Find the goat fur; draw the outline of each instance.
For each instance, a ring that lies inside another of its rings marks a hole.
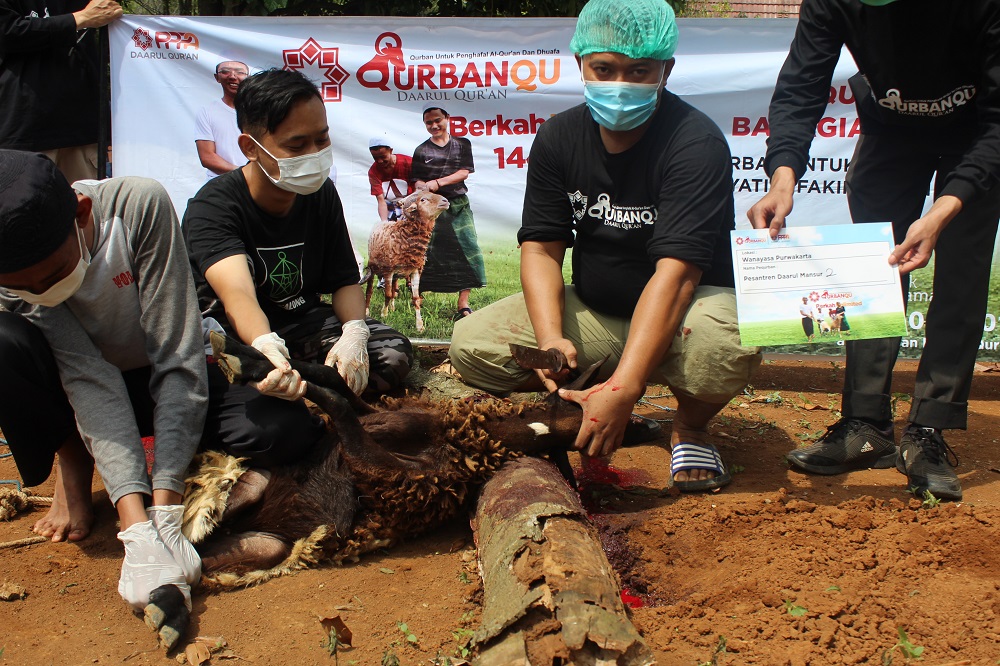
[[[384,301],[381,317],[385,317],[389,310],[395,310],[395,299],[398,295],[397,276],[403,276],[410,286],[412,303],[414,308],[416,330],[421,333],[424,329],[421,311],[422,299],[419,292],[420,275],[425,265],[427,250],[437,217],[450,206],[446,197],[427,191],[417,191],[401,200],[402,219],[390,222],[381,222],[374,227],[369,238],[368,277],[366,287],[366,313],[370,313],[370,303],[374,285],[379,277],[384,280]]]

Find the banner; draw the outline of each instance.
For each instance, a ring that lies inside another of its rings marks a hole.
[[[487,263],[487,281],[495,287],[490,300],[519,289],[514,269],[491,271],[490,261],[516,261],[516,232],[519,226],[528,154],[537,129],[548,117],[583,101],[579,69],[568,47],[576,19],[487,19],[368,17],[182,17],[128,16],[110,25],[112,97],[113,175],[144,175],[162,182],[180,215],[207,177],[194,145],[198,112],[223,96],[214,75],[217,64],[231,60],[248,64],[251,73],[273,67],[300,70],[317,84],[325,101],[333,139],[335,178],[355,245],[365,255],[369,233],[380,218],[366,173],[372,164],[369,139],[382,136],[397,154],[408,155],[429,136],[422,122],[422,107],[431,101],[451,114],[451,135],[470,139],[476,168],[467,182],[477,230]],[[767,106],[796,24],[788,19],[680,19],[680,42],[667,88],[709,115],[728,137],[733,157],[733,184],[738,228],[749,228],[745,211],[767,191],[768,183],[762,164],[768,132]],[[799,182],[791,224],[805,226],[850,223],[843,182],[859,130],[848,78],[857,71],[845,50],[831,86],[827,110],[817,128],[808,171]],[[932,295],[926,278],[915,274],[910,296],[909,337],[903,346],[918,353],[926,305]],[[988,318],[985,329],[994,350],[1000,337]]]

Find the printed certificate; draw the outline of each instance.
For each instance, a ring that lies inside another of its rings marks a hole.
[[[731,232],[741,342],[747,346],[799,344],[817,342],[902,336],[906,334],[905,310],[897,267],[888,264],[887,259],[894,247],[891,224],[875,223],[785,228],[773,242],[766,230],[735,230]]]

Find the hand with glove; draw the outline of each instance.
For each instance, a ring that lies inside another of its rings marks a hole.
[[[260,393],[279,398],[292,401],[297,400],[303,396],[307,388],[307,383],[302,380],[298,372],[292,369],[288,361],[289,353],[283,339],[272,332],[256,337],[250,345],[265,356],[276,367],[264,379],[253,385]]]
[[[118,538],[123,542],[125,550],[118,590],[123,599],[138,611],[142,611],[149,602],[151,591],[166,585],[175,585],[183,594],[185,604],[190,611],[191,605],[191,591],[182,567],[177,563],[157,532],[151,520],[132,525],[118,534]]]
[[[368,385],[369,373],[369,360],[367,348],[370,331],[365,321],[361,319],[347,321],[342,327],[342,335],[325,358],[325,365],[336,368],[339,373],[354,393],[360,395]]]

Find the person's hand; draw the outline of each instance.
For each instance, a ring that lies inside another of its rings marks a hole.
[[[342,335],[330,351],[325,360],[325,365],[335,367],[353,392],[359,395],[364,391],[368,384],[369,376],[369,360],[367,348],[370,331],[364,320],[358,319],[344,323]]]
[[[550,349],[558,349],[565,355],[569,365],[558,373],[555,373],[547,369],[536,369],[535,371],[547,391],[551,393],[556,391],[559,387],[559,382],[567,377],[570,369],[577,367],[577,351],[574,345],[570,340],[563,338],[557,338],[540,343],[538,348],[544,351]]]
[[[911,224],[902,243],[896,246],[888,259],[889,265],[898,265],[900,274],[906,274],[913,270],[927,266],[938,238],[951,220],[961,209],[962,202],[955,197],[947,195],[938,199],[926,214]]]
[[[76,23],[76,29],[81,30],[89,28],[97,28],[102,27],[123,16],[123,8],[114,0],[91,0],[83,10],[73,13]]]
[[[608,456],[620,447],[635,403],[642,396],[617,384],[613,377],[608,381],[583,391],[559,390],[559,396],[566,400],[577,403],[584,410],[581,427],[574,444],[576,449],[589,456]]]
[[[292,369],[288,361],[289,353],[283,339],[275,333],[271,332],[257,337],[252,341],[251,346],[263,354],[276,367],[262,380],[252,385],[262,394],[292,401],[299,399],[306,393],[307,383],[302,380],[298,372]]]
[[[769,192],[747,211],[747,216],[753,229],[760,229],[769,228],[771,240],[776,239],[781,228],[785,226],[785,218],[791,213],[793,205],[793,194],[795,183],[794,173],[790,167],[779,167],[772,175]]]

